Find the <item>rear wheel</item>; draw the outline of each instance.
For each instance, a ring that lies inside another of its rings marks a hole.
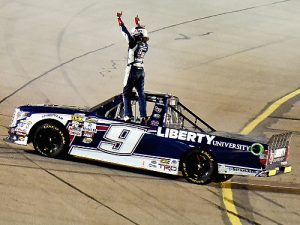
[[[215,165],[214,161],[212,157],[207,151],[201,150],[196,149],[189,152],[185,155],[181,161],[181,163],[182,173],[185,179],[189,182],[197,184],[207,184],[211,182],[215,169]]]
[[[35,149],[41,154],[48,157],[53,157],[62,156],[66,151],[68,145],[67,142],[67,138],[63,131],[59,126],[54,123],[46,123],[41,125],[36,129],[36,130],[33,137],[33,144]]]

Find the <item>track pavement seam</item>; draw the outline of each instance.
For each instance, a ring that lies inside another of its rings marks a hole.
[[[139,224],[128,217],[117,211],[111,207],[104,203],[98,200],[94,197],[83,191],[74,185],[73,185],[70,183],[46,169],[42,167],[37,163],[30,158],[23,154],[24,157],[34,164],[39,168],[50,175],[66,185],[75,190],[79,193],[90,199],[95,202],[99,204],[105,208],[109,210],[135,225],[139,225]]]

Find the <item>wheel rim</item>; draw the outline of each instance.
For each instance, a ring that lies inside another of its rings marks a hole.
[[[186,161],[187,173],[190,178],[194,180],[204,180],[209,179],[211,173],[212,167],[212,162],[209,160],[208,160],[206,156],[198,152],[194,152],[194,153],[190,155]]]
[[[36,144],[39,150],[46,154],[53,154],[60,149],[60,147],[62,143],[61,135],[59,133],[52,129],[42,129],[38,134],[36,140]]]

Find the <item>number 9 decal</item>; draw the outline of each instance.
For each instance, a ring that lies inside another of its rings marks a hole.
[[[104,135],[103,137],[106,141],[100,141],[98,148],[100,150],[108,153],[122,155],[131,155],[141,140],[143,136],[147,130],[140,127],[133,126],[127,125],[111,125]]]

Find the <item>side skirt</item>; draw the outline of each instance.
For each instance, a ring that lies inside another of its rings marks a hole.
[[[72,146],[69,152],[70,155],[101,161],[111,163],[132,167],[137,168],[149,170],[167,174],[178,175],[179,171],[179,160],[170,158],[163,158],[155,157],[147,155],[139,155],[135,154],[129,155],[119,155],[106,153],[94,148],[85,148],[78,146]]]

